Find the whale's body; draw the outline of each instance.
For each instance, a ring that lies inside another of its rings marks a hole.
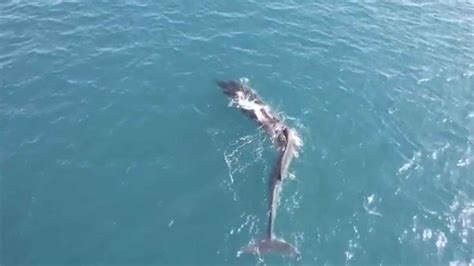
[[[283,122],[276,114],[272,113],[270,107],[263,102],[254,90],[242,82],[230,80],[231,81],[217,81],[218,85],[231,100],[231,105],[237,107],[248,116],[256,121],[267,133],[276,147],[278,154],[278,158],[273,168],[269,184],[269,192],[268,223],[266,235],[262,240],[253,240],[246,246],[242,248],[243,252],[257,253],[258,254],[270,251],[283,253],[293,257],[299,256],[299,252],[297,248],[282,239],[277,238],[274,234],[274,228],[282,180],[287,176],[288,168],[293,158],[298,156],[298,152],[303,143],[297,134],[295,130],[288,127]]]

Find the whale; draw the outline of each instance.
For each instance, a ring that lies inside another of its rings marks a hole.
[[[276,149],[278,155],[270,175],[268,188],[269,200],[267,214],[268,218],[266,234],[262,237],[257,239],[252,239],[248,244],[241,248],[238,254],[249,253],[259,255],[270,252],[277,253],[296,258],[300,256],[300,252],[296,246],[275,235],[274,231],[277,212],[283,180],[288,176],[288,169],[293,159],[296,158],[303,145],[303,141],[299,136],[295,129],[288,127],[278,115],[271,110],[270,106],[264,103],[255,90],[251,88],[246,80],[218,80],[216,82],[223,92],[230,100],[230,106],[238,108],[243,113],[247,116],[256,121],[257,125],[267,133]]]

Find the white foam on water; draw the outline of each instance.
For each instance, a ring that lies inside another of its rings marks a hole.
[[[403,174],[401,173],[405,172],[414,166],[415,164],[419,159],[421,155],[421,152],[415,152],[412,158],[406,163],[398,169],[398,174]]]
[[[412,217],[413,221],[412,232],[415,233],[416,233],[418,225],[418,218],[416,214],[414,217],[413,215],[413,219]]]
[[[374,194],[373,194],[367,198],[368,204],[371,204],[373,200],[374,196]]]
[[[439,231],[438,233],[438,237],[436,242],[436,246],[439,252],[443,251],[443,250],[446,246],[448,242],[448,241],[445,235],[442,231]]]
[[[470,147],[469,143],[466,151],[462,158],[459,159],[456,166],[463,167],[470,165],[474,156],[472,155],[471,150],[471,145]]]
[[[429,229],[424,229],[423,232],[423,240],[426,241],[430,240],[432,238],[433,234],[431,230]]]
[[[360,247],[357,241],[353,239],[350,239],[348,242],[348,247],[344,254],[345,254],[346,259],[346,263],[352,260],[353,260],[356,255],[357,250],[360,250]]]
[[[474,258],[470,258],[472,259],[469,261],[463,261],[457,260],[451,261],[449,262],[449,266],[474,266]]]
[[[444,146],[438,149],[435,149],[432,154],[431,156],[433,160],[437,160],[438,159],[438,155],[441,153],[443,153],[450,147],[450,143],[448,141]]]
[[[463,167],[467,166],[471,164],[471,158],[462,158],[458,160],[457,165],[457,166],[462,167]]]
[[[253,100],[250,100],[249,96],[244,94],[242,91],[238,91],[237,94],[237,99],[232,99],[231,104],[232,105],[242,109],[255,111],[254,112],[256,116],[259,121],[263,122],[267,120],[267,118],[262,111],[263,110],[267,111],[268,114],[269,112],[269,108],[268,106],[257,103]]]
[[[354,256],[354,254],[348,251],[345,251],[346,262],[350,261]]]
[[[377,207],[375,201],[374,203],[375,195],[374,193],[366,198],[364,198],[363,205],[364,209],[366,210],[368,214],[378,216],[382,216],[382,214],[381,213],[377,211]],[[378,201],[380,202],[381,200],[379,199]]]

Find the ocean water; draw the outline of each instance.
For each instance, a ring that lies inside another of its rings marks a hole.
[[[465,265],[474,263],[474,2],[470,1],[296,1],[162,1],[128,0],[120,1],[2,0],[0,8],[0,265],[144,264],[191,265],[315,265]],[[228,101],[214,83],[215,79],[248,78],[251,85],[304,139],[303,153],[291,164],[292,177],[284,183],[275,234],[298,246],[302,254],[300,261],[275,255],[259,257],[247,255],[235,256],[240,247],[265,233],[268,176],[276,155],[263,131],[237,110],[228,107]]]

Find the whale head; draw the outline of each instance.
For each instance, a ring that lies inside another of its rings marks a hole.
[[[237,96],[237,92],[243,90],[242,85],[241,83],[235,81],[229,80],[231,81],[217,81],[217,85],[221,88],[224,93],[225,94],[230,97],[233,98]]]

